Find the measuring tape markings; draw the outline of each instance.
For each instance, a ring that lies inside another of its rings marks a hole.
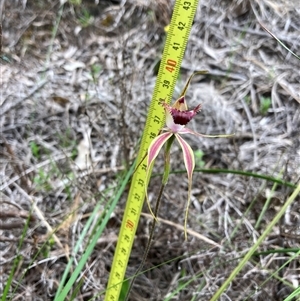
[[[172,97],[185,49],[197,6],[198,0],[185,1],[183,0],[176,0],[174,9],[160,66],[159,71],[152,98],[145,127],[140,149],[137,160],[137,167],[132,179],[132,182],[124,214],[110,274],[104,301],[118,301],[121,288],[132,247],[142,208],[145,196],[145,189],[148,183],[145,183],[147,166],[145,155],[151,142],[157,135],[163,126],[165,121],[165,115],[164,110],[160,103],[162,101],[169,103]]]

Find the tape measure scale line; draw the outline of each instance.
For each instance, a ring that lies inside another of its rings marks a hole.
[[[138,165],[132,179],[132,183],[127,201],[113,261],[104,301],[118,301],[121,289],[133,243],[145,197],[145,193],[146,163],[145,155],[151,142],[157,135],[164,125],[165,119],[164,108],[158,103],[163,100],[169,104],[172,97],[178,75],[192,24],[198,3],[198,0],[184,1],[186,0],[176,0],[169,29],[155,86],[142,139],[139,153],[136,161]]]
[[[168,46],[167,51],[164,51],[161,62],[162,67],[158,75],[158,81],[163,84],[155,87],[154,92],[154,96],[160,94],[168,96],[165,102],[169,102],[171,100],[174,89],[179,72],[184,53],[192,24],[197,7],[198,1],[179,1],[182,2],[178,5],[175,5],[173,14],[175,21],[172,25],[173,18],[172,18],[170,26],[167,37],[166,46]],[[166,86],[170,80],[171,85],[170,94]],[[161,89],[161,85],[164,89]]]

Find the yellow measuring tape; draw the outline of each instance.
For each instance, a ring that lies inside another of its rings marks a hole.
[[[165,115],[163,107],[159,104],[160,100],[170,103],[176,83],[190,31],[198,3],[198,0],[176,0],[171,21],[168,31],[167,38],[151,103],[150,106],[146,123],[137,160],[137,167],[133,177],[119,235],[104,301],[118,301],[130,254],[145,197],[146,161],[145,155],[151,142],[157,135],[164,125],[165,119]]]

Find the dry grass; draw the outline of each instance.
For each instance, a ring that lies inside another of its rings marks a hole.
[[[155,80],[154,69],[161,55],[165,37],[164,28],[170,18],[173,3],[167,0],[151,1],[122,1],[121,5],[111,5],[107,0],[96,6],[93,1],[84,1],[80,8],[66,3],[56,35],[53,29],[60,12],[59,1],[28,1],[3,1],[0,9],[3,28],[3,51],[11,56],[13,63],[1,65],[1,107],[0,112],[1,134],[1,214],[0,218],[1,292],[11,270],[26,219],[33,210],[25,240],[20,251],[22,259],[15,273],[12,288],[16,288],[13,300],[52,300],[68,259],[88,216],[101,196],[108,198],[112,194],[122,172],[135,158],[137,145],[142,132]],[[243,170],[281,178],[296,184],[300,178],[300,62],[280,46],[259,26],[259,20],[290,48],[299,55],[300,47],[300,12],[296,1],[238,1],[202,0],[199,6],[182,66],[181,76],[174,96],[178,95],[187,77],[195,70],[209,69],[209,76],[195,78],[187,94],[189,104],[203,103],[203,110],[190,125],[194,129],[205,134],[237,132],[233,139],[209,139],[189,138],[193,150],[203,150],[205,167]],[[175,226],[183,224],[187,185],[186,175],[172,175],[167,186],[159,216],[170,223],[161,223],[156,227],[155,239],[144,268],[153,268],[137,278],[131,300],[162,300],[182,283],[197,275],[196,279],[171,300],[208,300],[227,277],[241,256],[248,250],[291,192],[290,188],[278,185],[272,193],[272,183],[252,178],[228,174],[218,175],[195,173],[189,219],[189,228],[220,244],[222,248],[214,247],[192,234],[185,243],[183,231]],[[256,256],[237,277],[221,300],[283,300],[299,283],[299,257],[277,271],[291,257],[290,253]],[[79,300],[89,300],[97,293],[105,289],[127,195],[125,193],[89,261]],[[300,226],[300,201],[299,196],[279,224],[260,249],[299,248]],[[127,271],[128,276],[133,275],[139,264],[146,244],[150,218],[142,215]],[[181,153],[176,146],[173,150],[172,170],[183,169]],[[254,227],[269,195],[272,201],[260,224]],[[154,199],[160,179],[155,177],[148,188]],[[54,243],[49,242],[49,232],[57,227]],[[32,262],[34,255],[43,246],[44,251]],[[161,162],[156,164],[156,171],[162,171]],[[22,272],[29,266],[26,276],[21,279]],[[277,273],[265,282],[273,272]],[[84,13],[83,6],[89,14]]]

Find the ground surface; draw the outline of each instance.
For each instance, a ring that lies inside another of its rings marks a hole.
[[[16,255],[21,253],[22,259],[13,278],[11,289],[13,300],[52,300],[67,262],[66,251],[72,249],[91,211],[103,195],[110,197],[122,173],[136,156],[136,147],[141,136],[156,77],[155,71],[161,55],[166,35],[164,28],[169,23],[173,1],[124,1],[120,4],[102,0],[97,6],[93,1],[84,1],[80,7],[66,1],[62,9],[58,1],[2,1],[0,9],[3,29],[3,52],[10,57],[11,63],[1,62],[1,87],[0,102],[1,144],[1,210],[0,214],[1,290],[6,282]],[[278,178],[296,184],[300,176],[300,62],[281,46],[259,25],[259,20],[293,51],[300,53],[300,13],[298,1],[232,1],[202,0],[197,12],[174,96],[178,96],[188,76],[195,70],[209,70],[210,75],[195,77],[187,93],[188,105],[193,106],[201,102],[204,110],[190,123],[190,128],[201,133],[237,133],[233,139],[213,139],[187,138],[198,157],[197,167],[246,171]],[[155,239],[144,268],[156,267],[137,278],[130,300],[162,300],[182,284],[198,275],[191,283],[170,300],[208,300],[228,276],[239,260],[248,250],[291,193],[293,188],[260,179],[227,173],[215,174],[195,172],[188,223],[190,229],[214,241],[223,247],[214,247],[191,232],[186,243],[182,229],[175,226],[183,226],[187,192],[187,182],[185,173],[171,175],[158,216],[165,220],[156,227]],[[221,300],[284,300],[300,282],[299,257],[284,265],[294,253],[259,255],[250,261],[224,294]],[[78,300],[88,300],[105,289],[127,195],[127,189],[88,263],[86,275]],[[300,247],[300,200],[299,196],[259,249],[296,248]],[[127,272],[128,277],[133,275],[141,260],[146,243],[151,217],[143,215],[141,219]],[[35,256],[43,244],[48,241],[46,222],[53,228],[62,225],[56,234],[60,243],[48,244],[48,251]],[[172,170],[184,170],[180,148],[175,145],[172,152]],[[24,242],[18,252],[18,245],[26,220],[32,209],[33,213]],[[154,177],[149,186],[149,196],[154,198],[161,179]],[[260,222],[256,225],[267,199],[271,200]],[[157,172],[162,171],[162,157],[155,166]],[[95,300],[104,300],[102,295]]]

